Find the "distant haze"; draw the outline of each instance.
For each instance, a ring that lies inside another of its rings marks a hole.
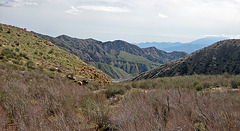
[[[47,34],[53,36],[57,36],[63,34],[83,39],[88,38],[93,38],[98,40],[105,41],[120,39],[133,43],[146,42],[175,42],[177,41],[186,43],[202,37],[211,36],[215,36],[235,38],[240,38],[240,25],[239,27],[240,19],[240,0],[0,0],[0,23],[8,24],[25,28],[31,31],[35,31],[43,34]]]
[[[182,51],[187,53],[191,53],[195,51],[203,48],[213,44],[218,41],[230,39],[231,38],[223,37],[207,37],[199,39],[198,39],[191,42],[186,43],[176,42],[150,42],[134,44],[142,48],[152,47],[156,47],[157,49],[162,50],[169,52],[176,51]]]

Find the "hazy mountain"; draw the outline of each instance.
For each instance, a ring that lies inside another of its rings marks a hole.
[[[72,80],[73,78],[76,82],[83,81],[94,81],[98,83],[105,83],[103,84],[111,83],[111,80],[101,71],[93,67],[88,65],[76,56],[72,54],[61,49],[52,43],[39,37],[31,32],[27,32],[26,29],[22,29],[17,27],[1,24],[0,25],[0,62],[8,64],[12,64],[18,68],[24,70],[28,69],[31,70],[40,70],[47,73],[54,74],[65,77],[70,75]]]
[[[133,45],[124,41],[119,40],[113,41],[103,42],[92,39],[82,39],[72,38],[68,36],[64,35],[59,36],[55,38],[49,36],[38,34],[41,38],[48,40],[65,50],[76,55],[84,61],[102,70],[109,76],[114,79],[124,79],[129,76],[134,76],[158,66],[161,64],[184,57],[187,54],[183,52],[177,52],[169,53],[156,49],[157,48],[142,49],[135,45]],[[130,75],[120,75],[126,73]],[[116,70],[117,67],[121,70]],[[107,65],[111,65],[108,68]]]
[[[157,48],[158,49],[170,52],[173,51],[181,51],[189,53],[191,53],[197,50],[201,49],[210,45],[216,42],[223,40],[230,39],[226,37],[206,37],[188,43],[184,43],[176,42],[175,43],[169,42],[154,42],[148,43],[150,42],[145,43],[141,43],[137,44],[136,45],[142,48],[151,47],[153,46]]]
[[[182,75],[204,74],[209,75],[221,74],[225,73],[234,74],[240,74],[240,40],[238,39],[233,39],[231,40],[226,40],[218,42],[214,44],[203,49],[197,51],[185,57],[162,65],[158,67],[144,73],[135,78],[133,80],[147,79],[161,77],[175,76]]]

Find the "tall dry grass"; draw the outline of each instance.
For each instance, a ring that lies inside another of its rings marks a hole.
[[[127,82],[109,85],[104,89],[100,85],[94,84],[88,85],[81,87],[69,80],[52,74],[45,73],[40,70],[29,70],[19,69],[15,66],[8,65],[0,63],[0,130],[80,130],[130,130],[134,131],[157,130],[236,130],[240,129],[240,105],[239,76],[226,75],[208,76],[198,75],[166,78],[162,78],[151,80],[146,80],[134,82]],[[91,91],[94,89],[101,89],[98,91]],[[234,89],[230,87],[234,85]]]

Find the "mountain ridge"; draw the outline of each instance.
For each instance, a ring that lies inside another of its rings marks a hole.
[[[69,76],[77,82],[83,81],[87,81],[89,82],[93,81],[95,82],[104,84],[111,83],[111,80],[101,71],[97,69],[92,66],[88,65],[76,56],[68,52],[61,49],[52,43],[39,37],[36,35],[24,29],[10,25],[0,24],[0,56],[1,62],[9,63],[15,66],[24,70],[26,69],[38,69],[51,74],[57,74],[64,77]]]
[[[146,48],[148,47],[155,46],[157,49],[167,51],[169,52],[174,51],[181,51],[189,53],[191,53],[197,50],[201,49],[210,45],[216,42],[223,40],[230,39],[226,37],[206,37],[202,38],[195,40],[191,42],[184,43],[178,42],[150,42],[134,44],[142,48]]]
[[[161,65],[158,67],[143,73],[133,79],[133,80],[150,79],[160,77],[168,77],[182,75],[189,75],[198,74],[213,75],[226,73],[233,74],[239,74],[240,72],[240,40],[238,39],[232,39],[230,40],[225,40],[221,41],[197,51],[193,53],[188,55],[183,58]]]
[[[135,76],[141,73],[158,66],[159,65],[172,60],[180,58],[187,54],[183,52],[176,52],[172,54],[164,51],[157,50],[158,54],[152,54],[146,51],[148,49],[142,49],[137,46],[121,40],[102,42],[97,40],[91,39],[84,39],[72,38],[66,35],[62,35],[57,37],[52,37],[35,33],[36,34],[44,39],[48,40],[55,44],[61,48],[69,52],[74,54],[87,63],[90,63],[101,70],[100,67],[104,68],[105,73],[110,76],[114,79],[123,77],[118,75],[114,76],[112,74],[113,69],[109,68],[114,67],[121,69],[127,73],[131,76]],[[105,64],[104,66],[96,66],[100,63]],[[111,66],[106,68],[107,64]],[[118,72],[113,74],[119,74]],[[95,62],[96,64],[91,63]]]

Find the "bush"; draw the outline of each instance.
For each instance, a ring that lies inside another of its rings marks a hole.
[[[53,49],[51,49],[48,53],[48,54],[52,54],[53,53]]]
[[[205,89],[210,87],[210,84],[206,82],[203,84],[203,88]]]
[[[17,55],[16,54],[13,50],[7,48],[3,48],[2,51],[1,55],[6,57],[7,58],[16,58]]]
[[[35,63],[33,61],[29,60],[29,62],[28,60],[26,64],[27,68],[31,69],[35,69]]]
[[[125,92],[125,89],[124,88],[113,84],[113,85],[110,86],[106,88],[105,94],[107,95],[107,98],[109,98],[116,95],[117,94],[121,94],[122,96]]]
[[[22,65],[23,63],[19,60],[13,60],[11,61],[15,64]]]
[[[49,70],[52,71],[56,71],[56,68],[52,67],[50,67]]]
[[[237,81],[237,80],[231,80],[231,87],[234,89],[238,88],[239,84],[240,86],[240,82]]]
[[[16,48],[15,51],[18,52],[19,52],[19,48]]]
[[[18,55],[26,59],[30,59],[29,58],[27,55],[28,54],[22,53],[21,53]]]

